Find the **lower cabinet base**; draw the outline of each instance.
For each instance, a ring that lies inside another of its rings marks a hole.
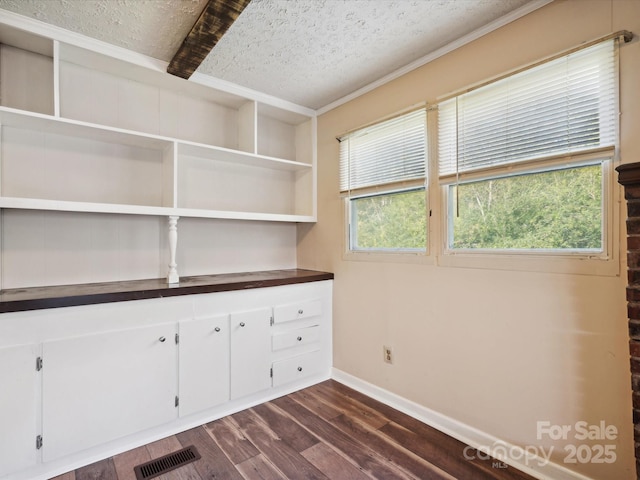
[[[216,408],[180,418],[175,421],[85,450],[56,461],[42,463],[26,470],[21,471],[2,478],[2,480],[45,480],[141,446],[238,412],[316,384],[331,378],[331,372],[328,370],[312,376],[248,396],[244,398],[228,402]]]
[[[251,289],[10,313],[0,315],[0,385],[12,394],[0,396],[0,447],[0,480],[44,480],[217,419],[329,379],[332,365],[332,280]]]

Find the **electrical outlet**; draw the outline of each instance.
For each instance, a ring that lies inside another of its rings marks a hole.
[[[392,364],[392,352],[391,348],[387,346],[383,346],[383,358],[385,363],[387,363]]]

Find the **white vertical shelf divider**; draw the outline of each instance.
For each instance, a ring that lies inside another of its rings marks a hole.
[[[317,221],[317,196],[318,188],[317,184],[318,180],[317,163],[317,117],[313,116],[310,120],[310,125],[311,133],[310,131],[311,147],[311,158],[310,158],[312,166],[311,172],[312,180],[311,208],[313,221]],[[298,196],[302,194],[297,191]],[[297,144],[301,143],[298,139]]]
[[[53,88],[54,110],[54,117],[59,118],[61,114],[60,111],[60,42],[56,40],[53,40]]]
[[[4,268],[4,232],[4,210],[0,208],[0,291],[2,291],[4,287],[4,275],[5,277]]]
[[[178,184],[177,180],[178,176],[178,146],[176,141],[174,141],[163,151],[163,184],[162,189],[163,195],[162,206],[174,209],[178,207]]]
[[[3,187],[4,183],[3,172],[4,174],[3,161],[3,154],[2,154],[4,146],[3,147],[4,137],[4,122],[1,116],[0,119],[0,199],[2,199],[4,194],[4,189]],[[2,237],[2,230],[0,227],[0,233],[0,237]],[[1,228],[2,226],[0,223]]]
[[[317,146],[317,117],[313,116],[311,119],[312,129],[311,135],[312,145],[312,163],[313,161],[312,170],[313,179],[312,194],[312,212],[313,222],[317,221],[318,204],[318,169]]]

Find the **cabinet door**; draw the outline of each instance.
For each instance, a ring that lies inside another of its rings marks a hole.
[[[231,398],[236,399],[271,387],[270,366],[270,356],[271,340],[270,336],[271,308],[263,309],[230,314],[231,334]]]
[[[222,315],[199,319],[184,320],[179,323],[180,340],[179,345],[179,414],[183,416],[213,407],[229,400],[229,320],[228,315]]]
[[[175,331],[175,324],[164,324],[129,330],[109,332],[43,343],[43,460],[48,461],[176,419],[175,397],[177,393],[177,377]]]
[[[5,348],[0,348],[0,412],[0,476],[22,469],[35,464],[37,459],[36,452],[36,437],[37,433],[36,416],[37,394],[36,345],[25,345]]]

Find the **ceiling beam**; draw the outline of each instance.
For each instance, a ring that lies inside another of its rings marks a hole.
[[[209,0],[200,16],[168,65],[167,72],[176,76],[187,79],[192,75],[209,53],[251,0]]]

